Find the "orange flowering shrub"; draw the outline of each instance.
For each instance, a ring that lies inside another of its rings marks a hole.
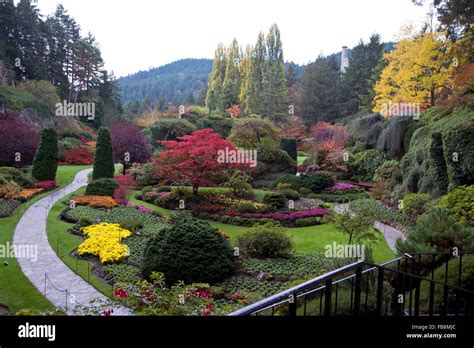
[[[79,205],[87,205],[96,208],[110,208],[118,206],[118,203],[114,201],[113,197],[105,196],[80,195],[80,196],[75,197],[74,202]]]
[[[41,188],[33,188],[31,189],[23,189],[17,194],[16,194],[14,198],[17,199],[27,200],[31,197],[43,191],[43,189]]]

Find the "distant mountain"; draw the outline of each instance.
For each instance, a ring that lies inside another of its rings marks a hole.
[[[125,106],[128,102],[136,100],[142,102],[147,97],[153,103],[157,101],[162,96],[166,97],[167,102],[184,102],[191,93],[196,99],[202,90],[206,88],[209,75],[212,69],[213,59],[183,59],[159,67],[150,69],[146,71],[141,71],[118,79],[121,91],[122,101]]]
[[[199,95],[204,92],[207,86],[209,75],[212,69],[213,59],[195,59],[189,58],[180,60],[155,68],[150,69],[146,71],[141,71],[118,79],[121,91],[122,102],[125,105],[132,101],[136,100],[142,102],[147,97],[153,105],[160,97],[165,96],[168,103],[176,104],[185,103],[189,95],[192,94],[194,99],[198,99]],[[300,78],[304,71],[304,66],[294,64],[296,78]],[[285,63],[285,68],[288,68],[289,63]]]

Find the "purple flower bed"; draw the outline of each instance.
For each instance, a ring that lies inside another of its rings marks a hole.
[[[357,190],[361,188],[359,186],[347,183],[336,183],[331,186],[325,189],[325,191],[329,191],[340,190],[344,191]]]
[[[329,211],[323,208],[313,208],[313,209],[302,211],[297,211],[289,213],[244,213],[239,216],[246,218],[265,218],[280,221],[294,222],[296,220],[302,218],[329,215],[330,213]]]

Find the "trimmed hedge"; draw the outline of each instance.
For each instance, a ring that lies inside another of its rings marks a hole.
[[[45,128],[42,132],[41,137],[41,141],[36,153],[35,157],[33,161],[32,175],[35,179],[39,181],[50,180],[55,180],[56,176],[58,157],[58,143],[56,130],[53,128]]]
[[[94,160],[93,169],[92,179],[95,180],[101,178],[113,178],[115,170],[114,163],[114,156],[111,137],[109,130],[102,126],[99,130],[97,138],[97,144],[94,156]]]
[[[113,196],[114,191],[118,188],[120,187],[119,183],[113,179],[109,178],[99,178],[88,185],[85,193],[86,195],[99,196]]]

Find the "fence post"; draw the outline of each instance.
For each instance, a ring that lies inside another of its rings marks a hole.
[[[383,307],[382,309],[383,303],[383,297],[384,269],[381,265],[379,268],[378,266],[377,290],[377,296],[376,309],[377,315],[382,316],[383,314]]]
[[[356,270],[355,283],[354,306],[354,313],[355,315],[359,315],[360,311],[360,305],[361,287],[362,267],[363,266],[359,266]]]
[[[289,316],[296,316],[297,314],[297,303],[296,305],[297,298],[296,294],[290,294],[289,297]]]
[[[332,302],[331,304],[332,298],[332,278],[331,278],[327,280],[326,279],[325,290],[325,308],[324,315],[326,316],[330,316],[331,314],[331,308]]]

